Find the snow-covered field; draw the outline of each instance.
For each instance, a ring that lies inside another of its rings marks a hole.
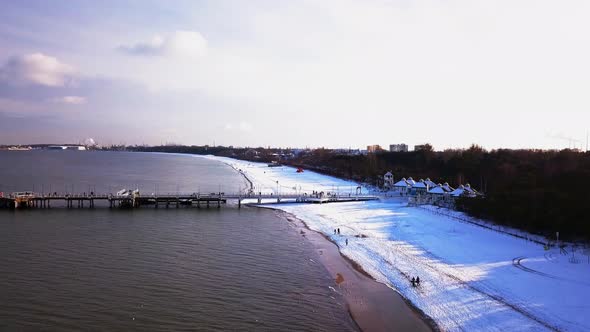
[[[491,230],[437,213],[436,208],[407,207],[403,200],[389,198],[380,201],[324,204],[320,205],[302,204],[276,205],[277,208],[293,214],[307,223],[309,227],[330,236],[340,247],[342,253],[356,261],[376,279],[391,286],[437,322],[443,330],[458,331],[536,331],[549,330],[590,331],[590,267],[587,256],[579,248],[573,260],[570,247],[566,255],[558,249],[547,250],[540,244]],[[265,164],[254,163],[226,158],[207,157],[224,162],[241,171],[253,182],[255,192],[336,191],[343,193],[353,192],[358,184],[308,171],[299,174],[291,167],[270,168]],[[422,281],[419,287],[413,288],[408,279],[418,275]],[[461,214],[453,211],[442,211],[455,217]],[[334,234],[335,228],[340,228],[341,235]]]

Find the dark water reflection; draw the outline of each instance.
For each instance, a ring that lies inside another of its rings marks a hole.
[[[111,210],[107,209],[0,211],[0,330],[32,329],[37,330],[291,330],[323,331],[356,330],[340,298],[327,287],[335,283],[319,263],[316,252],[291,224],[272,211],[249,208],[240,209],[228,207],[220,209],[165,209]],[[65,177],[73,182],[99,183],[102,188],[121,179],[111,169],[101,176],[100,169],[90,168],[106,164],[101,160],[112,158],[117,163],[123,155],[127,160],[124,165],[132,169],[147,167],[143,165],[134,167],[133,154],[66,154],[68,171],[62,175],[54,153],[36,155],[34,151],[11,159],[5,152],[0,157],[0,175],[11,174],[10,181],[2,180],[3,188],[20,185],[42,178],[53,186]],[[213,188],[221,178],[236,181],[226,187],[243,185],[242,179],[225,166],[184,156],[138,155],[139,161],[151,160],[166,167],[147,166],[153,172],[145,183],[157,182],[162,187],[176,187],[176,182]],[[23,158],[37,161],[18,172],[8,170],[6,160],[14,164],[23,163]],[[173,182],[166,182],[167,175],[177,160],[183,160],[174,169]],[[209,175],[206,180],[193,174]],[[136,174],[133,181],[143,184]],[[92,176],[79,173],[82,169]]]

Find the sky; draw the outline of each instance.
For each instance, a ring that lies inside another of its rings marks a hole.
[[[436,150],[467,147],[475,143],[487,148],[585,148],[590,119],[590,1],[376,0],[196,1],[138,0],[20,1],[0,0],[0,144],[76,143],[92,137],[98,144],[165,144],[299,147],[362,148],[370,144],[432,144]]]

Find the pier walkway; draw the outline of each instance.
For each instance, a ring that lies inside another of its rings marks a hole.
[[[193,206],[198,208],[214,206],[219,207],[229,201],[236,202],[239,208],[243,204],[272,204],[295,203],[313,203],[320,204],[327,203],[361,201],[378,200],[378,196],[364,195],[316,195],[312,195],[301,193],[273,194],[254,193],[246,194],[235,194],[215,193],[205,194],[197,193],[183,194],[143,195],[135,194],[125,195],[103,194],[42,194],[30,192],[21,192],[0,197],[0,208],[9,209],[32,208],[50,208],[54,206],[64,206],[68,208],[93,208],[97,206],[105,207],[138,208],[144,206],[163,207],[167,208],[184,206],[188,207]]]

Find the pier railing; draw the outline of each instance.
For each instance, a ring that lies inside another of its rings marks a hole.
[[[284,193],[264,192],[235,193],[227,194],[222,192],[214,193],[201,193],[151,194],[143,195],[137,192],[121,195],[109,193],[98,194],[93,192],[89,193],[49,193],[18,192],[0,197],[0,208],[48,208],[61,202],[68,208],[82,208],[86,207],[94,208],[97,202],[101,202],[111,208],[116,207],[137,208],[142,206],[167,207],[194,206],[198,207],[214,205],[218,207],[230,200],[236,202],[239,208],[244,203],[260,204],[265,203],[322,203],[343,202],[377,200],[377,196],[330,193],[316,192],[310,193],[296,192]]]

